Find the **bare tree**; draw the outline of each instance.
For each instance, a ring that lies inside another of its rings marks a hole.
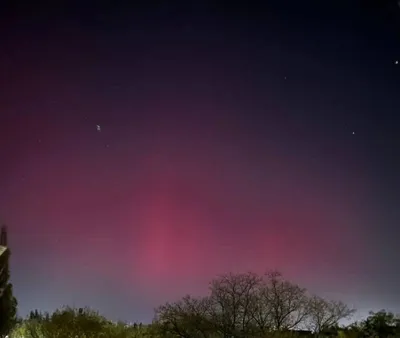
[[[304,328],[305,326],[317,333],[325,332],[327,328],[335,327],[339,320],[349,317],[354,311],[341,302],[326,301],[315,296],[311,298],[306,290],[284,279],[279,272],[273,271],[266,274],[264,278],[251,273],[233,274],[225,274],[213,280],[210,284],[210,296],[203,298],[192,298],[188,296],[175,303],[168,303],[156,309],[156,318],[155,322],[163,337],[200,338],[218,337],[231,338],[247,338],[274,335],[292,335],[292,330]]]
[[[260,335],[264,336],[268,333],[272,331],[273,327],[272,313],[272,309],[271,305],[269,301],[270,297],[270,290],[264,283],[260,283],[257,288],[257,290],[253,298],[253,303],[251,308],[251,312],[252,320],[257,331]]]
[[[263,286],[263,290],[260,294],[262,297],[261,301],[269,316],[270,324],[271,329],[279,331],[295,329],[305,322],[308,312],[308,298],[305,289],[301,288],[297,285],[283,279],[282,274],[276,271],[272,271],[267,273],[266,274]]]
[[[354,309],[350,309],[347,305],[340,301],[333,301],[327,300],[318,296],[311,297],[309,302],[308,325],[311,330],[318,334],[328,329],[333,327],[337,327],[340,320],[345,319],[351,318],[355,311]]]
[[[253,273],[231,274],[222,275],[210,283],[211,299],[213,303],[213,308],[212,320],[215,325],[216,330],[221,333],[224,337],[250,337],[254,330],[254,323],[253,316],[257,293],[258,288],[262,279]]]
[[[202,338],[210,337],[212,327],[210,321],[211,304],[210,299],[206,297],[202,298],[193,298],[189,296],[186,296],[178,302],[172,303],[167,303],[157,308],[156,313],[155,323],[160,329],[164,336],[169,335],[178,336],[183,338],[204,337]]]

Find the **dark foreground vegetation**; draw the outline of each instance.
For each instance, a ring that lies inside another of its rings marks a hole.
[[[106,337],[110,338],[171,337],[193,338],[220,337],[224,338],[233,337],[243,338],[268,337],[375,337],[383,338],[400,336],[400,318],[391,313],[383,311],[372,313],[363,321],[346,326],[340,324],[345,319],[350,319],[355,311],[342,302],[324,299],[309,293],[299,286],[286,280],[277,272],[270,272],[262,276],[250,273],[242,274],[229,274],[218,277],[211,282],[209,295],[201,298],[186,296],[174,303],[167,303],[155,309],[155,316],[152,324],[148,325],[112,322],[89,308],[77,309],[66,307],[58,310],[51,314],[34,311],[25,319],[9,318],[6,323],[15,323],[8,334],[8,338],[89,338]]]

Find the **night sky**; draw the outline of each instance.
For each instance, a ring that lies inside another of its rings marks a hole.
[[[200,0],[195,1],[139,3],[67,1],[41,8],[15,3],[0,9],[0,221],[9,226],[12,276],[21,316],[33,308],[52,311],[64,304],[93,307],[113,319],[150,322],[155,306],[188,293],[199,295],[206,293],[209,279],[222,272],[280,270],[285,276],[319,294],[340,299],[359,309],[359,315],[383,308],[400,312],[399,236],[400,214],[400,63],[400,8],[396,1],[268,1],[232,5]]]

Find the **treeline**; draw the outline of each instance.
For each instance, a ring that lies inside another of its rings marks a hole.
[[[273,271],[261,276],[252,273],[236,274],[227,274],[215,279],[211,282],[209,295],[201,298],[194,298],[187,296],[176,302],[163,305],[156,309],[156,322],[162,334],[169,334],[181,337],[266,337],[272,334],[288,335],[297,334],[305,335],[310,334],[321,335],[334,328],[338,327],[340,321],[351,317],[355,310],[350,308],[343,302],[324,299],[316,295],[309,294],[306,289],[284,279],[279,272]]]
[[[151,337],[214,338],[301,337],[377,337],[381,338],[400,337],[400,318],[391,313],[383,311],[372,313],[363,321],[346,326],[340,326],[342,320],[351,318],[355,311],[340,301],[330,300],[311,294],[305,289],[287,280],[278,272],[273,271],[261,276],[251,273],[222,275],[210,282],[209,295],[197,298],[186,296],[176,302],[164,304],[155,310],[155,317],[151,325],[131,324],[110,321],[96,312],[87,308],[83,309],[63,308],[50,314],[33,311],[25,320],[20,320],[9,335],[10,338],[26,338],[69,337],[92,338],[103,337],[116,338]]]
[[[10,338],[73,338],[77,337],[82,338],[132,338],[157,337],[157,334],[151,330],[151,326],[146,326],[139,323],[129,324],[122,322],[114,322],[109,320],[95,311],[89,308],[81,308],[77,309],[69,307],[64,307],[51,314],[46,313],[42,313],[36,310],[31,312],[27,318],[19,322],[8,336]]]

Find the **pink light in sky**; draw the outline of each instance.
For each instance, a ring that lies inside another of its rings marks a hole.
[[[314,279],[324,279],[327,291],[339,282],[335,269],[340,266],[342,277],[361,262],[361,255],[364,250],[362,238],[355,244],[351,239],[357,227],[348,223],[357,215],[356,201],[362,193],[361,181],[351,174],[346,177],[328,168],[323,174],[310,163],[300,161],[301,153],[287,153],[272,143],[265,145],[260,152],[254,139],[235,139],[237,123],[226,125],[219,123],[194,123],[186,130],[158,121],[162,128],[155,121],[129,131],[122,128],[111,137],[116,141],[108,148],[104,148],[105,140],[99,138],[111,133],[105,124],[101,134],[87,136],[88,131],[66,124],[63,131],[48,130],[48,134],[42,134],[43,142],[25,154],[13,169],[14,182],[20,182],[10,188],[12,193],[6,202],[10,216],[9,223],[30,224],[32,230],[38,234],[37,243],[28,243],[27,249],[40,245],[48,260],[52,260],[48,273],[63,284],[79,289],[83,280],[95,290],[101,286],[100,281],[111,279],[120,288],[128,290],[140,287],[143,292],[154,296],[155,302],[188,292],[201,293],[207,288],[207,282],[217,274],[229,271],[254,271],[261,273],[268,268],[278,268],[290,277],[313,286]],[[24,182],[17,179],[23,172]],[[39,235],[46,234],[46,241]]]

